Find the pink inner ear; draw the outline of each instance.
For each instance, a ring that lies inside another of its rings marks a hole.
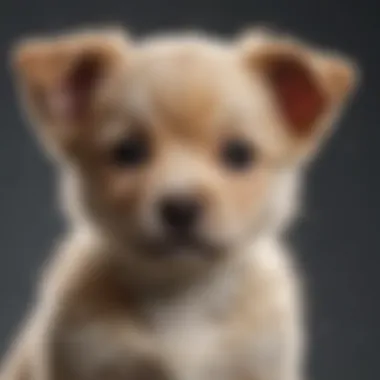
[[[93,93],[102,73],[102,66],[101,61],[98,56],[92,55],[86,55],[75,62],[67,75],[63,80],[61,87],[56,93],[51,105],[57,114],[69,121],[77,121],[86,115],[87,115],[90,110],[92,97]]]
[[[323,95],[316,85],[307,69],[293,59],[285,59],[277,62],[273,62],[270,72],[270,79],[280,102],[281,108],[290,126],[295,134],[302,137],[312,132],[313,125],[319,115],[323,112],[325,105]]]

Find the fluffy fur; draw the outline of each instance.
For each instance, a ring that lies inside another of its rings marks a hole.
[[[14,49],[13,65],[21,97],[41,140],[55,161],[62,183],[62,200],[70,229],[43,277],[36,302],[24,328],[5,361],[1,375],[2,380],[166,379],[195,380],[217,379],[302,380],[304,347],[302,302],[298,274],[281,238],[281,231],[290,222],[298,207],[300,181],[304,168],[331,130],[357,81],[357,72],[352,62],[338,55],[311,47],[297,40],[263,31],[252,31],[234,41],[223,41],[198,34],[159,36],[140,41],[130,40],[122,30],[100,30],[24,41]],[[193,194],[201,200],[204,211],[197,225],[191,242],[181,243],[172,240],[159,217],[157,206],[164,196]],[[112,150],[123,138],[141,132],[149,148],[149,157],[143,165],[122,169],[112,161]],[[254,148],[255,160],[249,167],[239,171],[226,166],[220,154],[224,143],[237,138]]]

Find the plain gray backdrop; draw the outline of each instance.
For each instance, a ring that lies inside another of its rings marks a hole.
[[[379,161],[380,157],[379,48],[378,0],[232,0],[228,1],[122,0],[33,0],[2,0],[0,7],[0,100],[1,112],[0,147],[0,353],[4,352],[10,339],[32,299],[35,284],[41,265],[48,256],[54,241],[65,231],[56,203],[53,167],[47,163],[21,116],[12,88],[7,56],[11,44],[20,37],[33,33],[42,33],[91,24],[117,21],[127,26],[136,34],[180,28],[198,28],[229,35],[250,24],[265,22],[325,46],[336,48],[356,58],[363,70],[362,85],[352,105],[340,123],[339,128],[309,172],[306,203],[303,215],[293,230],[292,239],[300,265],[306,276],[311,338],[310,367],[311,378],[317,380],[372,380],[380,377],[379,363],[380,315],[379,297],[380,199]]]

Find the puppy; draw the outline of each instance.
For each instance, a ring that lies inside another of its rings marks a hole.
[[[317,49],[289,37],[254,30],[229,42],[194,33],[155,37],[138,41],[129,38],[123,30],[96,30],[23,41],[15,48],[12,61],[20,95],[40,139],[57,166],[69,230],[43,277],[34,307],[2,368],[1,380],[117,380],[121,379],[236,380],[302,380],[304,356],[303,317],[299,277],[280,234],[297,211],[300,180],[305,167],[331,131],[357,82],[357,70],[352,62],[338,55]]]

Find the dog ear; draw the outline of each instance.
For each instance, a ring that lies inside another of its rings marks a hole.
[[[124,57],[127,43],[124,32],[119,30],[104,30],[100,32],[88,32],[76,33],[42,39],[23,40],[13,51],[12,58],[12,66],[28,110],[38,125],[49,135],[56,138],[66,136],[72,138],[93,121],[97,109],[101,100],[105,93],[105,87],[109,80],[119,72],[125,62]]]
[[[280,122],[289,138],[299,143],[315,142],[317,137],[329,130],[332,124],[332,119],[339,111],[355,88],[358,81],[358,70],[352,61],[336,54],[315,49],[291,38],[280,37],[267,31],[252,31],[241,38],[241,45],[245,62],[249,68],[259,74],[263,80],[275,105]]]

